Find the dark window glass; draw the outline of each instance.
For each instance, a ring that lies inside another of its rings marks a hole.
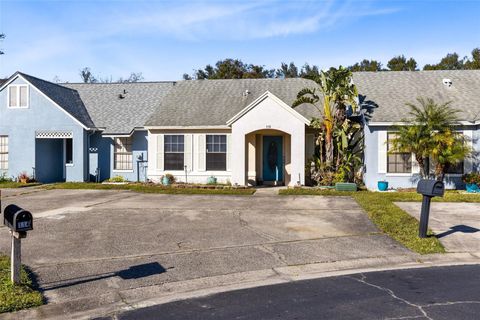
[[[69,138],[70,139],[65,139],[65,148],[66,164],[73,164],[73,139]]]
[[[227,150],[226,135],[206,135],[206,171],[226,171],[226,154]]]
[[[390,142],[395,138],[395,133],[388,133],[387,138],[387,148],[388,152],[387,161],[387,173],[411,173],[412,167],[412,157],[411,153],[392,152],[393,147]]]
[[[184,170],[184,135],[164,135],[164,170]]]
[[[464,172],[464,162],[462,161],[456,164],[447,166],[446,171],[447,174],[463,174]]]

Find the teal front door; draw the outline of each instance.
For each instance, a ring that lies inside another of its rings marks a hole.
[[[283,181],[283,136],[263,136],[263,181]]]

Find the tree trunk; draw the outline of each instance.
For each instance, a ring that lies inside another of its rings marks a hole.
[[[415,154],[415,158],[420,168],[420,175],[422,178],[426,178],[425,171],[424,162],[424,158],[419,155]]]
[[[333,147],[333,137],[331,133],[327,132],[325,139],[325,146],[326,156],[325,154],[326,161],[326,165],[327,167],[331,167],[333,163],[334,158]]]

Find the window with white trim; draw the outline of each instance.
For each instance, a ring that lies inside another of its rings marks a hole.
[[[392,140],[396,138],[396,133],[392,133],[388,132],[387,135],[387,173],[412,173],[412,154],[408,153],[392,151],[393,149]]]
[[[226,162],[227,148],[226,135],[206,135],[206,171],[226,171]]]
[[[8,88],[8,107],[13,108],[27,108],[28,106],[28,85],[10,85]]]
[[[132,137],[116,137],[114,140],[114,170],[133,170],[133,163],[132,142]]]
[[[8,170],[8,136],[4,135],[2,136],[0,136],[0,170]]]
[[[164,135],[164,170],[184,170],[184,135]]]

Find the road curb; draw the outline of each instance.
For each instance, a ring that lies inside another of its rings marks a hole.
[[[90,319],[96,317],[112,315],[121,312],[181,300],[206,296],[218,293],[303,280],[379,271],[458,265],[480,264],[480,251],[471,253],[453,253],[426,255],[407,255],[346,260],[282,267],[208,277],[125,290],[114,291],[98,296],[87,297],[65,302],[48,304],[34,309],[20,311],[15,313],[0,315],[0,319],[66,319]]]

